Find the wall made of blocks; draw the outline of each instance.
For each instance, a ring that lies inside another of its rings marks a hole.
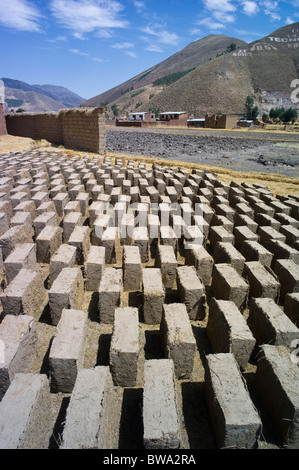
[[[44,139],[52,143],[63,145],[68,148],[74,148],[96,152],[103,154],[106,146],[104,108],[71,108],[73,109],[62,110],[57,113],[41,113],[31,114],[27,113],[9,114],[6,115],[7,134],[35,139]]]

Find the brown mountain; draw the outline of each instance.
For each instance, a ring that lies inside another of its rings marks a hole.
[[[104,103],[111,105],[116,104],[121,111],[124,107],[129,113],[140,101],[148,101],[150,95],[160,93],[165,87],[165,85],[153,86],[154,81],[178,72],[185,72],[195,68],[206,63],[225,51],[232,43],[239,47],[244,47],[248,44],[241,40],[223,35],[211,35],[192,43],[180,51],[165,60],[125,82],[103,93],[85,101],[82,106],[98,106]]]
[[[186,111],[198,117],[217,112],[243,114],[246,97],[250,94],[255,97],[255,102],[258,106],[260,113],[277,106],[296,107],[291,101],[291,94],[294,90],[291,86],[291,82],[299,76],[299,22],[276,30],[272,34],[248,44],[240,40],[223,36],[209,36],[191,44],[181,51],[143,73],[116,87],[83,103],[88,106],[94,106],[106,103],[108,114],[114,104],[121,113],[136,111],[146,111],[150,109],[165,111]],[[190,71],[171,84],[162,81],[157,87],[152,84],[156,79],[165,77],[176,72]],[[238,49],[228,52],[230,44],[235,44]]]

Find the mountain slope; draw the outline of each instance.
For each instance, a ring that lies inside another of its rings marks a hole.
[[[299,22],[276,30],[270,35],[248,44],[234,38],[228,38],[224,36],[209,36],[191,44],[181,51],[136,77],[98,96],[86,101],[83,105],[92,106],[108,103],[107,110],[111,112],[111,106],[115,105],[121,113],[136,111],[158,110],[163,111],[186,111],[196,117],[202,117],[206,114],[216,113],[220,112],[224,113],[243,114],[246,98],[249,94],[253,96],[260,112],[269,112],[270,108],[275,106],[295,107],[291,100],[290,96],[293,90],[290,85],[292,81],[299,76],[299,56],[298,52],[299,36]],[[171,85],[153,86],[154,80],[170,73],[190,69],[194,69]],[[232,43],[236,43],[238,49],[218,56]],[[130,92],[123,93],[128,87]]]
[[[28,112],[58,111],[63,108],[68,108],[80,105],[84,100],[84,99],[66,88],[52,85],[29,85],[28,83],[8,78],[2,78],[5,86],[5,100],[8,106],[8,109],[14,109],[21,108]]]
[[[103,93],[85,101],[83,106],[98,106],[104,103],[111,104],[115,102],[122,107],[133,107],[142,97],[139,96],[136,101],[132,96],[138,91],[147,90],[153,87],[153,82],[158,79],[173,73],[187,71],[205,63],[222,53],[233,43],[238,47],[242,47],[247,46],[245,42],[235,38],[222,35],[211,35],[192,43],[180,51],[151,68],[143,72],[129,80]],[[160,87],[155,87],[150,93],[157,93],[164,89],[164,86]],[[150,95],[147,92],[146,96]]]

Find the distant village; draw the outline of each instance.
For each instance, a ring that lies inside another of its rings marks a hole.
[[[128,118],[119,116],[116,119],[115,123],[117,127],[123,126],[124,127],[153,127],[157,126],[174,127],[213,128],[222,129],[238,127],[249,127],[253,124],[253,120],[240,119],[238,116],[225,114],[208,116],[207,114],[204,118],[194,118],[186,112],[163,112],[158,115],[158,118],[153,112],[142,112],[130,113]]]

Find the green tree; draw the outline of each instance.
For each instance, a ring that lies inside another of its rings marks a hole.
[[[246,119],[250,120],[254,120],[257,118],[258,114],[258,107],[256,106],[254,106],[254,97],[248,95],[246,99],[245,106],[245,113]]]
[[[237,47],[235,43],[231,43],[229,46],[228,45],[226,50],[228,53],[233,51],[237,49]]]
[[[264,123],[268,121],[269,117],[268,113],[263,113],[262,118],[262,120]]]
[[[298,116],[296,109],[290,108],[286,110],[282,116],[281,120],[286,124],[290,122],[291,122],[293,125],[296,120]]]
[[[118,116],[119,114],[119,110],[116,104],[113,104],[111,107],[112,111],[114,116]]]

